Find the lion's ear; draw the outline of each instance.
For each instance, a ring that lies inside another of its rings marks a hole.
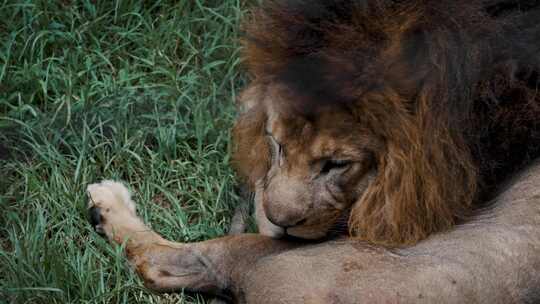
[[[352,235],[371,242],[391,246],[401,246],[413,244],[432,233],[449,228],[455,223],[456,219],[465,216],[475,194],[476,186],[476,174],[468,152],[459,139],[455,137],[442,119],[437,119],[430,109],[423,109],[421,100],[415,113],[407,111],[405,103],[394,96],[380,96],[366,103],[372,107],[362,109],[363,117],[373,117],[371,129],[376,131],[378,136],[384,139],[385,145],[377,154],[377,175],[362,196],[353,206],[348,224]]]
[[[269,160],[270,156],[266,140],[264,136],[264,132],[266,116],[262,102],[264,93],[261,86],[256,85],[252,85],[241,93],[237,101],[238,115],[232,131],[233,142],[232,149],[232,164],[242,180],[253,190],[256,182],[264,176],[268,170]]]

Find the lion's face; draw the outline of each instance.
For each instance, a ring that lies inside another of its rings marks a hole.
[[[378,145],[372,134],[345,109],[329,108],[307,115],[303,115],[289,107],[291,98],[297,98],[278,86],[266,88],[266,95],[250,98],[264,98],[258,101],[264,114],[262,134],[262,151],[251,155],[256,163],[267,162],[263,173],[258,177],[257,200],[260,210],[258,217],[260,233],[276,237],[285,233],[292,236],[308,239],[323,238],[331,229],[346,230],[347,214],[352,204],[362,195],[369,183],[369,178],[375,169],[373,156]],[[268,220],[272,224],[270,229],[263,223]]]
[[[323,237],[337,224],[345,225],[336,221],[341,217],[365,190],[368,184],[368,174],[373,167],[372,152],[367,149],[369,145],[368,136],[361,138],[351,137],[350,127],[355,123],[344,113],[333,111],[318,116],[311,122],[299,117],[284,117],[274,114],[267,122],[265,135],[270,150],[271,160],[268,172],[264,178],[261,196],[264,213],[270,222],[284,229],[287,234],[297,237],[311,239]]]

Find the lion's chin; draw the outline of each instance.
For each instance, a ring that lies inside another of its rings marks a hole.
[[[325,231],[308,227],[298,226],[294,226],[296,227],[290,227],[286,229],[286,235],[289,236],[296,238],[308,240],[315,240],[325,238],[327,234],[327,231]]]

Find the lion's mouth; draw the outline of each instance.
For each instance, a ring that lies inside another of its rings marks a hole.
[[[316,225],[315,224],[309,225],[297,225],[290,227],[284,228],[284,235],[296,238],[307,240],[316,240],[340,237],[341,236],[348,234],[348,222],[349,210],[346,210],[338,215],[332,220],[328,220],[326,223],[322,224],[320,223]]]
[[[296,238],[307,240],[315,240],[325,238],[327,234],[326,231],[325,231],[318,229],[314,229],[310,227],[302,226],[292,226],[294,227],[289,227],[285,229],[285,235],[290,236]]]

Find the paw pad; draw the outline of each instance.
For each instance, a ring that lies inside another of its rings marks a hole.
[[[89,222],[99,234],[105,235],[104,226],[106,220],[103,214],[106,213],[129,213],[135,216],[136,212],[135,205],[131,198],[130,192],[122,183],[109,180],[105,180],[100,183],[91,184],[87,186],[89,217]]]
[[[101,214],[101,209],[98,207],[93,206],[89,210],[89,221],[92,226],[97,233],[101,235],[105,235],[102,224],[103,222],[103,218]]]

